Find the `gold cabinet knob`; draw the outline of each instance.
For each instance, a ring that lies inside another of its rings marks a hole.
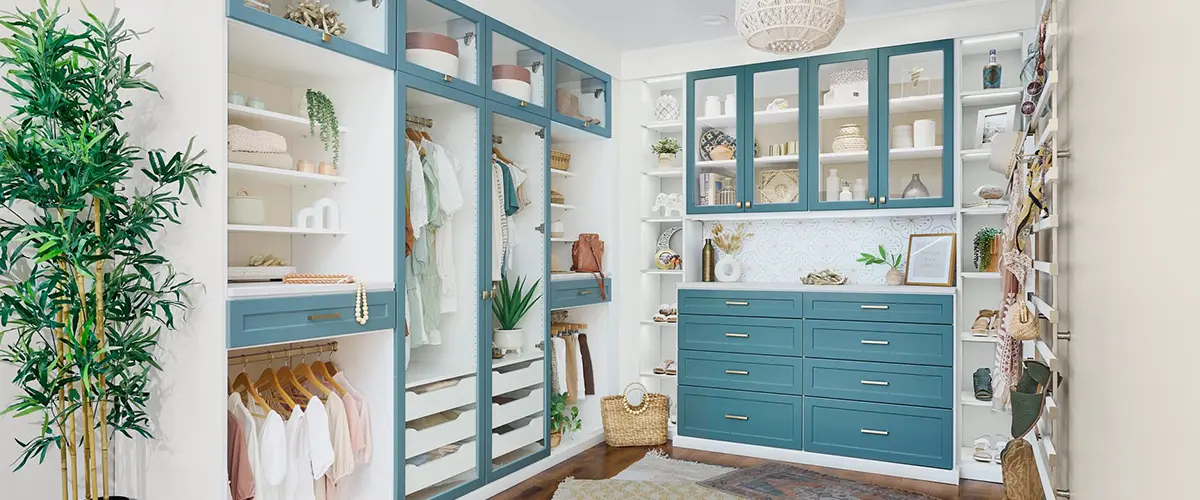
[[[735,202],[735,207],[741,209],[743,205],[742,206],[742,202],[738,201],[739,202]]]
[[[521,107],[525,107],[527,106],[527,102],[522,100],[521,102],[520,100],[520,105]]]
[[[887,200],[887,198],[881,196],[879,200],[880,200],[879,203],[882,204],[886,204]]]
[[[489,296],[489,291],[483,291],[481,294],[481,299],[483,300],[487,300]]]
[[[751,201],[747,201],[746,203],[745,201],[745,208],[749,209],[752,207],[752,203]]]
[[[876,198],[872,196],[868,198],[868,203],[873,205],[874,204],[876,203]]]
[[[449,75],[444,75],[444,81],[448,83],[452,81],[452,77]]]

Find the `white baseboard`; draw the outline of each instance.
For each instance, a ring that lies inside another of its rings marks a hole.
[[[892,476],[919,480],[958,485],[960,480],[958,470],[946,470],[844,457],[794,450],[703,439],[681,436],[676,436],[673,442],[673,449],[685,448],[773,460]]]
[[[577,435],[568,442],[564,441],[559,447],[552,449],[551,455],[507,476],[464,495],[460,498],[468,500],[481,500],[493,497],[526,480],[604,441],[603,430],[596,430],[586,434]]]

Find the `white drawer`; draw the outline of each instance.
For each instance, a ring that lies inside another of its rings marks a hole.
[[[494,459],[514,451],[520,448],[543,439],[545,430],[543,417],[539,416],[531,420],[526,426],[518,428],[503,434],[493,432],[492,437],[493,452],[491,457]]]
[[[492,418],[493,428],[499,427],[525,417],[529,416],[544,410],[545,404],[544,391],[541,387],[531,390],[528,396],[503,404],[493,403],[492,408]]]
[[[494,370],[492,374],[493,396],[504,394],[519,389],[542,383],[545,379],[545,374],[543,360],[539,359],[529,364],[527,367],[516,369],[502,373]]]
[[[431,451],[439,447],[463,440],[475,435],[478,423],[477,410],[471,409],[462,413],[454,420],[421,430],[411,429],[405,429],[405,455],[406,459]]]
[[[472,441],[463,444],[457,452],[434,461],[419,466],[413,465],[405,465],[405,491],[408,495],[475,468],[477,457],[477,441]]]
[[[476,401],[477,382],[475,376],[459,379],[456,385],[421,394],[408,390],[405,394],[405,422],[436,413],[468,405]]]

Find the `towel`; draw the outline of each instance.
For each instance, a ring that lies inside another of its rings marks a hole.
[[[553,337],[551,340],[554,358],[555,371],[558,375],[559,386],[555,390],[557,394],[561,394],[567,392],[566,387],[566,345],[564,340],[560,337]]]
[[[580,334],[577,336],[582,360],[582,365],[584,385],[584,394],[589,395],[595,395],[595,387],[593,370],[589,347],[588,347],[586,334]]]
[[[230,151],[265,153],[287,153],[286,139],[281,135],[267,131],[255,131],[239,125],[228,125],[228,146]]]
[[[567,343],[569,354],[573,356],[574,366],[575,383],[574,388],[576,392],[576,398],[577,402],[581,402],[585,400],[586,385],[583,373],[583,362],[582,353],[579,344],[577,335],[572,335],[567,337]],[[571,359],[567,364],[571,364]]]
[[[559,371],[559,365],[557,361],[554,339],[552,339],[548,344],[548,348],[551,371],[551,388],[552,394],[561,394],[561,387]]]
[[[236,151],[230,150],[228,153],[228,162],[289,170],[293,170],[293,158],[289,155],[285,153],[263,153]]]
[[[567,396],[565,401],[567,405],[576,405],[580,396],[579,389],[579,364],[577,360],[577,345],[573,337],[567,336],[563,338],[565,345],[565,353],[566,357],[565,362],[565,382]]]

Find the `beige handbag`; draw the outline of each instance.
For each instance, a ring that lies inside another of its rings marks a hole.
[[[1014,340],[1023,341],[1034,340],[1040,338],[1039,324],[1037,315],[1031,311],[1022,299],[1008,307],[1007,314],[1009,322],[1009,334]]]
[[[601,405],[602,421],[606,443],[610,446],[619,447],[642,446],[655,446],[665,444],[668,438],[668,422],[670,403],[668,397],[662,394],[649,393],[642,384],[636,382],[628,385],[621,395],[602,397]],[[630,404],[627,398],[632,389],[640,389],[643,395],[641,403],[635,406]]]

